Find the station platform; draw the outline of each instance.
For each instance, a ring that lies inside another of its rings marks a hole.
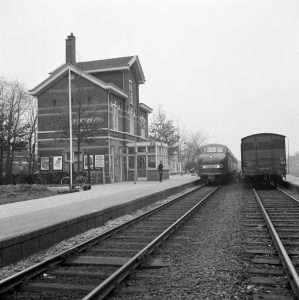
[[[287,174],[289,175],[286,175],[286,181],[292,185],[297,186],[299,187],[299,177],[291,175]]]
[[[135,184],[131,182],[119,183],[103,185],[94,185],[91,190],[72,193],[63,194],[37,199],[1,205],[0,216],[0,266],[16,261],[38,251],[46,248],[64,239],[80,233],[86,230],[102,225],[108,220],[128,213],[179,192],[186,188],[188,188],[198,184],[199,179],[197,176],[183,175],[176,175],[167,180],[161,182],[140,181]]]

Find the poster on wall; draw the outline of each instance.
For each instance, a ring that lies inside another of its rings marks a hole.
[[[89,163],[88,160],[88,155],[84,155],[84,169],[88,169],[88,162],[90,165],[90,169],[93,169],[94,165],[93,155],[89,155]]]
[[[49,170],[49,157],[41,157],[41,161],[40,159],[41,163],[40,168],[42,170]]]
[[[53,156],[53,170],[62,170],[62,156]]]
[[[95,168],[104,168],[104,155],[95,155]]]

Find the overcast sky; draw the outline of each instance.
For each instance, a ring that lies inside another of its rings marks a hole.
[[[215,142],[227,144],[239,159],[240,155],[240,139],[247,135],[262,132],[274,132],[289,136],[291,153],[299,150],[299,0],[175,0],[169,1],[117,0],[74,1],[2,0],[0,4],[0,76],[21,81],[29,90],[45,79],[49,72],[65,62],[65,38],[72,31],[76,37],[77,59],[80,61],[101,59],[138,54],[146,77],[146,83],[140,87],[140,101],[156,109],[161,105],[168,116],[177,122],[187,130],[200,131],[208,138],[207,142]]]

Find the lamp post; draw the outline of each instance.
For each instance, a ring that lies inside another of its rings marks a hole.
[[[72,135],[72,108],[71,103],[72,105],[71,92],[71,69],[69,65],[68,74],[68,91],[69,117],[69,142],[70,160],[70,168],[69,166],[70,174],[70,187],[69,185],[70,191],[72,190],[73,182],[73,170],[72,166],[73,162],[73,154]]]

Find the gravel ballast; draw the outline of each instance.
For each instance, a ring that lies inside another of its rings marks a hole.
[[[179,230],[177,235],[169,240],[159,251],[156,256],[163,261],[168,263],[168,267],[157,269],[146,269],[138,270],[118,291],[111,295],[110,299],[237,299],[250,299],[247,289],[246,278],[246,264],[242,258],[243,252],[242,243],[241,214],[242,208],[246,203],[247,191],[238,185],[230,185],[222,188],[201,210],[192,221],[188,221],[187,226]]]

